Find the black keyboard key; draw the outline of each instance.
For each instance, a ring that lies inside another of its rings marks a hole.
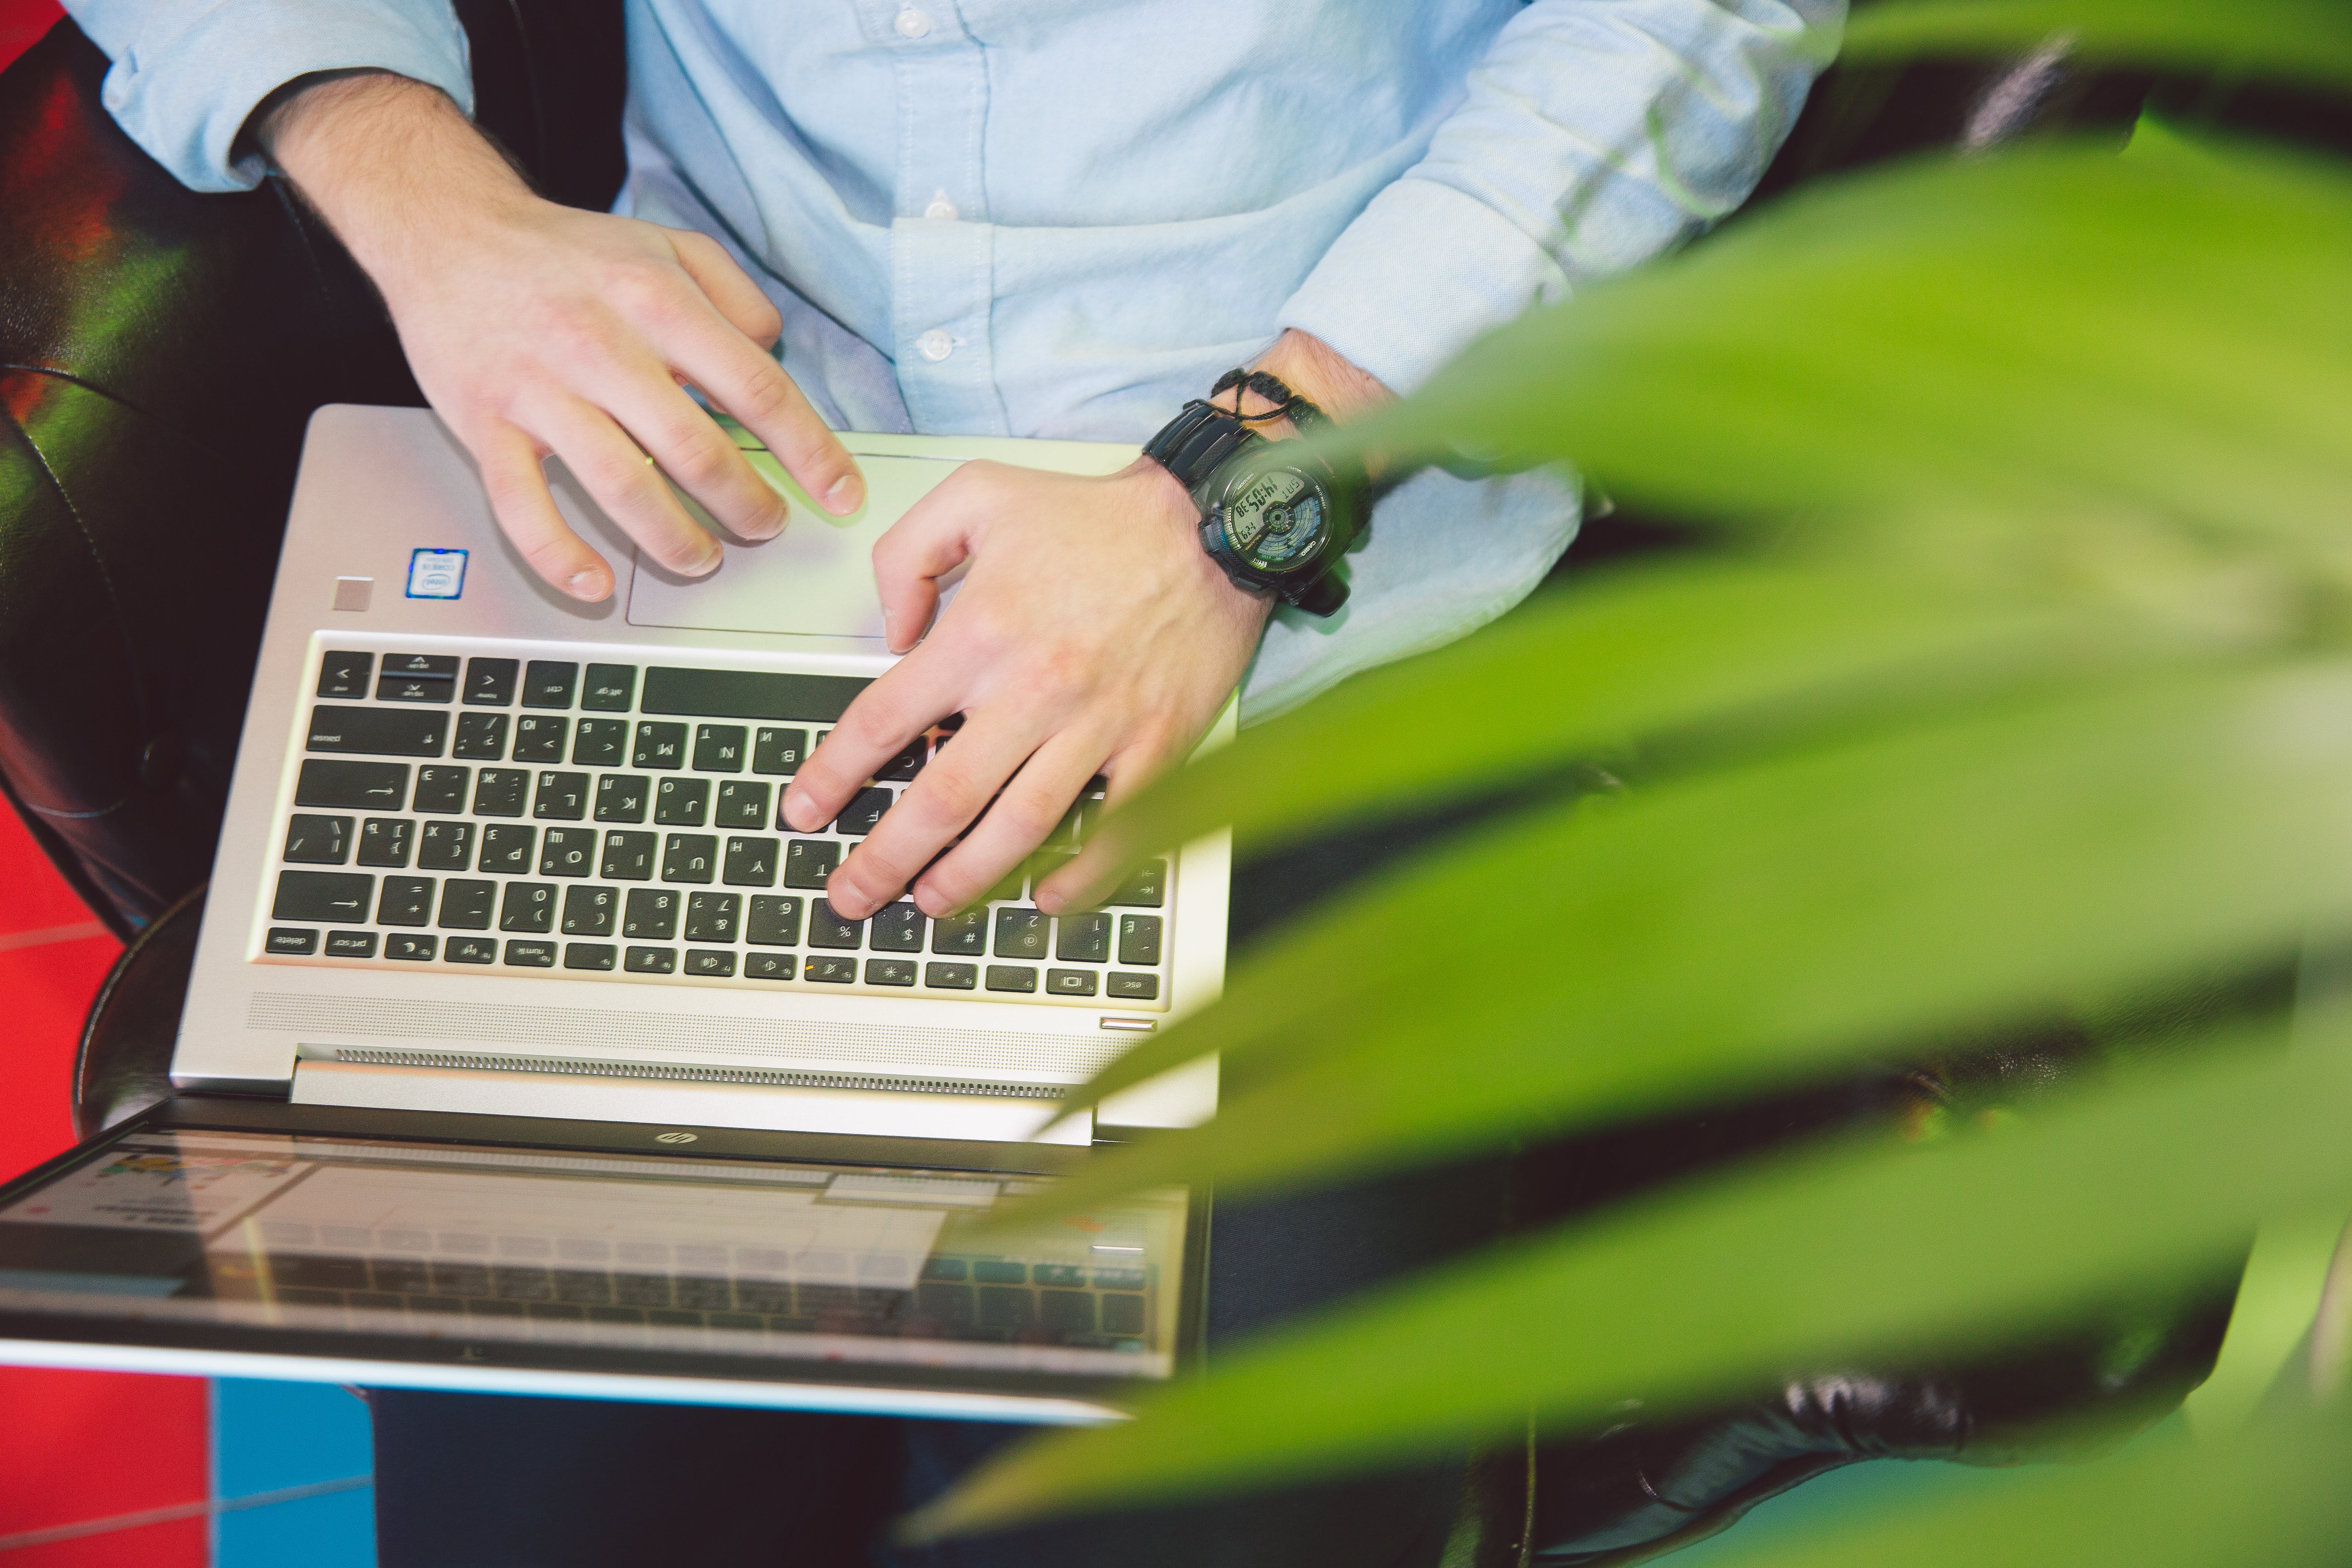
[[[506,966],[550,968],[555,965],[557,952],[556,944],[547,942],[511,940],[505,942],[503,962]]]
[[[322,655],[320,674],[315,695],[323,698],[342,698],[363,699],[368,689],[368,681],[373,664],[373,655],[365,652],[329,651]]]
[[[1046,972],[1045,990],[1049,994],[1060,995],[1092,996],[1097,994],[1097,979],[1096,972],[1089,970],[1054,968]]]
[[[290,818],[282,853],[283,860],[302,864],[342,865],[349,857],[351,846],[352,818],[340,816],[295,814]]]
[[[1153,974],[1129,973],[1114,971],[1108,974],[1106,988],[1106,996],[1117,999],[1149,1001],[1157,1000],[1159,993],[1159,978]]]
[[[519,669],[519,661],[509,658],[474,658],[467,661],[465,679],[464,701],[469,705],[503,707],[511,703]]]
[[[1120,1294],[1103,1295],[1098,1300],[1100,1331],[1104,1334],[1129,1337],[1140,1336],[1145,1330],[1145,1298],[1139,1294]]]
[[[1050,921],[1047,916],[1036,910],[1012,908],[994,910],[994,955],[1002,958],[1041,959],[1046,956]]]
[[[655,769],[677,769],[684,765],[688,726],[684,724],[642,721],[637,724],[632,757],[634,767]]]
[[[429,924],[434,898],[435,880],[427,878],[384,877],[376,914],[376,924],[388,926],[420,927]],[[404,956],[392,952],[387,944],[387,957]],[[429,946],[424,956],[431,957]]]
[[[625,968],[628,973],[667,974],[675,973],[677,955],[676,949],[632,945],[625,950]]]
[[[1038,971],[1026,966],[990,964],[986,972],[986,988],[992,992],[1033,993],[1037,989]]]
[[[565,758],[570,722],[568,719],[547,715],[527,714],[519,718],[516,723],[511,760],[520,763],[562,763]]]
[[[387,959],[408,961],[430,961],[436,956],[438,940],[431,935],[393,933],[386,936],[384,955]]]
[[[917,952],[921,951],[926,924],[926,919],[913,903],[903,900],[884,906],[871,917],[870,947],[877,952]]]
[[[572,707],[578,674],[578,665],[568,662],[533,660],[525,667],[520,704],[525,708],[566,709]]]
[[[526,799],[532,775],[524,770],[483,768],[480,772],[473,800],[473,815],[485,816],[520,817],[524,813]]]
[[[465,713],[457,716],[451,751],[452,758],[495,763],[504,758],[509,719],[505,713]]]
[[[825,900],[814,900],[810,910],[807,937],[807,946],[855,950],[862,944],[863,921],[850,921],[838,916]]]
[[[569,942],[564,947],[563,967],[572,970],[609,972],[614,968],[617,955],[616,950],[613,945],[583,942]]]
[[[1034,1295],[1030,1289],[1009,1287],[982,1287],[979,1290],[979,1323],[981,1327],[1011,1333],[1028,1329],[1034,1323]]]
[[[387,702],[447,704],[455,702],[457,683],[451,679],[406,676],[387,672],[379,677],[376,690],[377,700]]]
[[[1157,965],[1160,961],[1163,920],[1158,916],[1125,915],[1118,918],[1118,963],[1141,967]]]
[[[519,824],[492,823],[482,826],[478,868],[484,873],[526,874],[532,868],[537,829]]]
[[[710,780],[688,778],[663,778],[655,784],[653,819],[656,825],[681,826],[702,826],[707,825]]]
[[[506,885],[499,921],[499,931],[532,934],[547,934],[552,931],[557,906],[557,887],[549,883],[513,881]]]
[[[858,969],[857,962],[853,958],[810,955],[805,963],[803,978],[810,981],[830,984],[851,984],[856,981]]]
[[[696,669],[655,666],[645,670],[640,709],[645,712],[696,717],[830,722],[839,718],[855,697],[871,682],[866,678],[785,673]]]
[[[273,919],[290,921],[348,922],[362,921],[376,883],[374,877],[365,874],[288,870],[280,872],[273,904]]]
[[[929,742],[927,738],[918,738],[876,770],[874,776],[877,782],[908,782],[914,779],[925,764],[929,752]]]
[[[603,768],[622,766],[627,746],[629,725],[626,720],[583,719],[577,723],[572,759],[575,765]]]
[[[623,880],[648,880],[653,876],[658,843],[657,836],[649,832],[625,832],[607,831],[598,874],[604,879]]]
[[[645,821],[647,813],[651,781],[642,775],[605,774],[600,776],[597,783],[595,815],[597,821],[637,823]]]
[[[266,933],[265,951],[273,955],[311,955],[319,950],[319,933],[315,929],[283,927],[273,927]]]
[[[414,654],[387,653],[383,659],[383,672],[454,680],[458,673],[459,659],[455,656],[432,656]]]
[[[801,900],[796,898],[758,894],[751,899],[745,936],[748,942],[758,945],[795,946],[800,942]]]
[[[603,937],[614,934],[620,904],[619,891],[615,889],[599,886],[573,886],[566,889],[562,917],[562,930],[564,935]]]
[[[795,954],[757,952],[745,954],[742,972],[746,978],[779,981],[788,981],[795,979],[797,965]]]
[[[589,805],[591,780],[589,774],[583,773],[544,771],[539,774],[533,799],[532,816],[541,820],[581,821],[586,816]]]
[[[665,838],[661,875],[662,881],[680,883],[709,883],[715,879],[719,843],[714,836],[671,834]]]
[[[449,878],[444,883],[437,924],[445,930],[487,931],[491,924],[498,889],[496,882]]]
[[[417,787],[410,808],[420,813],[462,814],[467,808],[467,795],[472,771],[463,766],[422,766],[418,770]]]
[[[690,949],[686,951],[683,973],[691,975],[709,977],[732,977],[735,972],[736,955],[730,951]]]
[[[374,957],[378,940],[376,932],[362,931],[331,931],[327,935],[323,951],[330,956],[366,959]]]
[[[409,767],[402,763],[309,760],[302,763],[298,777],[296,802],[298,805],[400,810],[406,796]]]
[[[862,837],[871,832],[892,803],[893,792],[884,788],[867,787],[856,792],[835,823],[835,831],[848,837]]]
[[[865,965],[865,982],[867,985],[912,987],[916,983],[918,963],[908,960],[868,959]]]
[[[541,876],[583,877],[596,873],[597,831],[585,827],[550,827],[543,833],[538,869]]]
[[[682,903],[681,894],[663,889],[635,889],[627,891],[622,934],[631,939],[666,941],[676,938]]]
[[[806,756],[808,750],[808,732],[805,729],[761,726],[754,729],[751,769],[756,773],[787,775],[795,773]]]
[[[1105,902],[1109,905],[1138,906],[1158,908],[1163,905],[1168,865],[1165,860],[1153,860],[1146,863],[1129,875]]]
[[[579,705],[585,710],[626,712],[633,705],[637,671],[635,666],[591,662],[586,668]]]
[[[712,816],[712,825],[720,827],[760,828],[768,826],[768,809],[771,789],[769,784],[745,780],[730,780],[719,783]]]
[[[464,870],[470,868],[475,825],[469,822],[436,820],[424,823],[419,836],[416,862],[419,869],[440,871]]]
[[[728,885],[768,887],[775,884],[780,841],[774,837],[731,836],[727,840],[722,879]]]
[[[1103,963],[1108,960],[1111,931],[1111,916],[1097,912],[1065,916],[1060,919],[1055,957],[1061,962]]]
[[[978,956],[986,953],[990,915],[986,909],[973,909],[956,915],[940,918],[932,923],[931,951],[936,954]]]
[[[440,756],[449,724],[448,716],[436,710],[320,705],[313,710],[305,748],[310,752],[419,757]]]
[[[698,892],[688,896],[683,932],[684,939],[690,942],[732,942],[737,940],[741,903],[741,895]]]
[[[487,965],[496,962],[499,942],[492,938],[453,937],[445,943],[444,955],[446,963]]]
[[[1045,1331],[1070,1335],[1092,1335],[1096,1330],[1095,1299],[1086,1292],[1065,1289],[1046,1289],[1039,1292],[1039,1326]]]
[[[924,965],[924,984],[929,989],[973,990],[977,984],[977,966],[970,963],[930,962]]]
[[[797,838],[787,841],[782,884],[788,888],[822,890],[831,872],[839,863],[842,847],[837,842]]]
[[[698,724],[695,728],[692,766],[696,771],[731,773],[743,772],[745,758],[745,729],[741,726]]]

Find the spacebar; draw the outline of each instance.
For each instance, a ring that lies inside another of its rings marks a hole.
[[[646,669],[639,708],[646,714],[829,721],[838,720],[850,702],[871,682],[866,678],[789,673],[697,669],[656,666]]]

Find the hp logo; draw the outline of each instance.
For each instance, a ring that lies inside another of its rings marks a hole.
[[[656,1135],[656,1142],[667,1144],[684,1144],[698,1141],[698,1135],[688,1131],[672,1131]]]

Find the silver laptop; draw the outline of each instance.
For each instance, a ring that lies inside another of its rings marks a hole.
[[[585,606],[541,584],[498,532],[469,459],[429,412],[333,406],[316,415],[307,441],[176,1049],[173,1100],[0,1191],[0,1360],[490,1390],[1050,1420],[1098,1419],[1185,1363],[1196,1334],[1205,1210],[1172,1190],[1015,1236],[974,1223],[1087,1159],[1087,1148],[1200,1121],[1215,1109],[1213,1064],[1173,1074],[1066,1117],[1059,1098],[1125,1048],[1215,997],[1223,980],[1229,849],[1218,836],[1145,865],[1097,912],[1049,918],[1027,896],[1102,807],[1092,790],[1034,860],[964,915],[929,921],[907,901],[846,922],[824,901],[824,878],[953,733],[935,730],[889,762],[826,830],[795,834],[777,816],[782,787],[860,689],[889,667],[868,560],[874,540],[956,464],[977,457],[1085,474],[1117,471],[1135,448],[1087,443],[849,435],[870,499],[846,521],[812,508],[747,433],[737,441],[793,504],[787,530],[693,582],[652,567],[558,468],[557,504],[620,571],[613,599]]]

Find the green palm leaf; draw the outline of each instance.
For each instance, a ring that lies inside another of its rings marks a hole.
[[[2204,73],[2256,74],[2317,82],[2352,83],[2352,12],[2328,0],[1892,0],[1857,10],[1847,26],[1843,57],[1860,62],[1934,55],[2029,50],[2055,37],[2067,37],[2084,57]]]

